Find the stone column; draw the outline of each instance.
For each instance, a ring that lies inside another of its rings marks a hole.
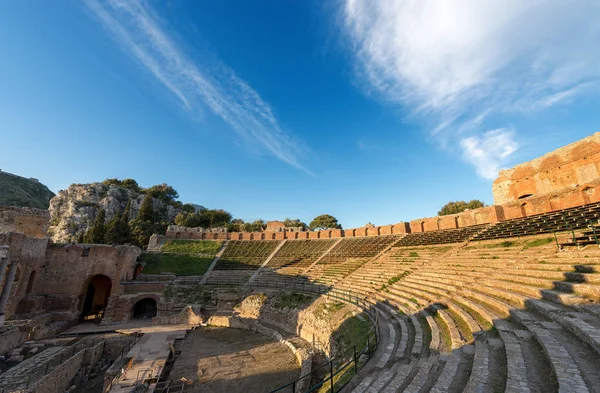
[[[4,322],[4,315],[6,307],[11,290],[13,284],[17,269],[17,263],[15,260],[10,266],[6,280],[0,296],[0,327]]]
[[[2,287],[2,284],[6,270],[7,265],[8,263],[8,259],[6,258],[1,258],[0,261],[0,291]]]

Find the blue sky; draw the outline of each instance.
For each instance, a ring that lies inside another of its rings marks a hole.
[[[3,2],[0,8],[0,121],[1,170],[39,179],[55,192],[74,183],[86,183],[111,178],[135,178],[143,187],[165,182],[179,190],[181,200],[230,211],[234,216],[249,220],[299,218],[307,222],[320,213],[334,214],[345,227],[359,227],[370,221],[378,226],[433,215],[447,201],[481,199],[492,204],[491,184],[498,170],[525,161],[600,130],[600,66],[600,5],[596,2],[456,0],[453,4],[437,1],[244,1],[150,1],[89,0],[56,2]]]

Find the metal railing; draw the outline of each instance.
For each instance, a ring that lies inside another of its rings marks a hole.
[[[271,391],[271,393],[279,392],[306,393],[315,392],[325,389],[329,393],[339,392],[366,363],[371,359],[379,344],[379,334],[378,313],[366,299],[366,296],[359,296],[348,290],[342,290],[329,286],[310,283],[300,283],[289,280],[283,282],[258,280],[253,282],[249,286],[259,288],[282,289],[328,296],[360,307],[368,315],[372,325],[368,332],[335,357],[308,373],[289,383]],[[205,285],[216,286],[238,286],[247,284],[247,280],[217,280]],[[328,366],[328,371],[320,381],[307,388],[303,388],[322,374]]]

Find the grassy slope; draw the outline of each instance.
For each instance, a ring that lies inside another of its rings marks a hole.
[[[22,177],[0,172],[0,205],[24,207],[31,207],[45,209],[49,208],[49,201],[55,195],[45,185],[27,178]]]
[[[171,253],[190,253],[211,255],[215,255],[221,247],[222,242],[218,241],[206,240],[167,240],[160,251]]]
[[[178,275],[203,275],[211,264],[213,258],[200,257],[193,255],[171,254],[142,254],[137,260],[146,264],[143,269],[142,273],[147,274],[159,274],[163,272],[167,272],[174,273]]]

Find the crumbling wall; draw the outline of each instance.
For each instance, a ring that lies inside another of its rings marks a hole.
[[[50,217],[48,210],[38,209],[34,208],[18,207],[0,206],[0,233],[6,233],[11,232],[20,233],[30,237],[43,238],[47,236],[46,233]]]
[[[579,185],[594,182],[600,177],[600,131],[588,137],[560,148],[531,161],[520,164],[510,169],[501,171],[498,178],[494,182],[492,187],[495,203],[499,205],[516,202],[518,200],[531,196],[535,197],[555,193],[555,194]]]

